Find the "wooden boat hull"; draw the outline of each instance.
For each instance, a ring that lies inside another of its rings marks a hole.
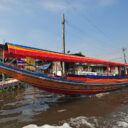
[[[111,91],[116,90],[128,85],[128,82],[124,82],[108,83],[89,83],[76,81],[70,80],[66,80],[57,78],[53,78],[45,75],[41,75],[33,73],[31,73],[27,71],[25,71],[18,69],[2,64],[0,64],[0,72],[4,73],[14,78],[31,84],[31,85],[47,91],[56,93],[67,94],[94,94],[98,93]]]

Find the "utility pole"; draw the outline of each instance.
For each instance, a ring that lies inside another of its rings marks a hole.
[[[62,53],[66,54],[65,53],[65,17],[63,13],[62,15]],[[62,76],[65,76],[65,62],[62,62]]]
[[[127,64],[125,51],[126,51],[126,48],[122,48],[123,56],[125,65],[126,64]]]
[[[65,53],[65,17],[63,13],[62,16],[62,52]]]
[[[127,64],[125,50],[126,52],[126,48],[122,48],[123,56],[125,65],[126,64]],[[124,67],[125,74],[127,74],[127,69],[128,68]]]

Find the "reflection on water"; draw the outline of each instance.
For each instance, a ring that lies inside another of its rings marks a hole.
[[[91,96],[69,97],[63,95],[59,95],[51,93],[46,92],[32,87],[28,85],[27,84],[25,89],[20,89],[14,92],[10,92],[2,93],[0,95],[0,128],[20,128],[27,125],[31,124],[35,124],[39,126],[41,126],[45,124],[54,125],[59,125],[63,126],[65,122],[66,123],[71,127],[82,128],[82,127],[86,128],[99,128],[104,126],[104,128],[109,128],[110,126],[114,128],[118,127],[127,126],[128,120],[128,88],[125,88],[121,90],[109,93],[104,94],[100,94]]]
[[[49,108],[51,104],[56,102],[58,100],[59,96],[45,92],[29,86],[29,87],[26,88],[21,90],[17,90],[16,92],[9,92],[0,94],[0,125],[1,123],[3,127],[10,123],[10,122],[15,124],[15,122],[27,122],[35,120],[34,116],[39,114],[39,113],[44,111],[44,112]]]

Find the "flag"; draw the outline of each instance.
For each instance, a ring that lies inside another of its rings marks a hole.
[[[47,70],[50,66],[52,64],[49,63],[47,64],[45,64],[41,66],[38,67],[43,70]]]
[[[26,64],[26,62],[18,60],[17,61],[17,65],[20,66],[25,66]]]
[[[67,53],[70,53],[70,50],[68,50]]]

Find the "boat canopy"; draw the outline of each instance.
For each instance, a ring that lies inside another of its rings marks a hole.
[[[42,49],[36,48],[25,46],[20,45],[11,43],[6,43],[7,49],[7,51],[5,53],[5,57],[9,57],[22,58],[30,57],[41,60],[58,61],[67,62],[82,63],[99,64],[114,66],[128,66],[128,64],[126,64],[115,62],[103,60],[91,58],[86,57],[82,57],[68,54],[65,54],[58,52],[51,51]]]

